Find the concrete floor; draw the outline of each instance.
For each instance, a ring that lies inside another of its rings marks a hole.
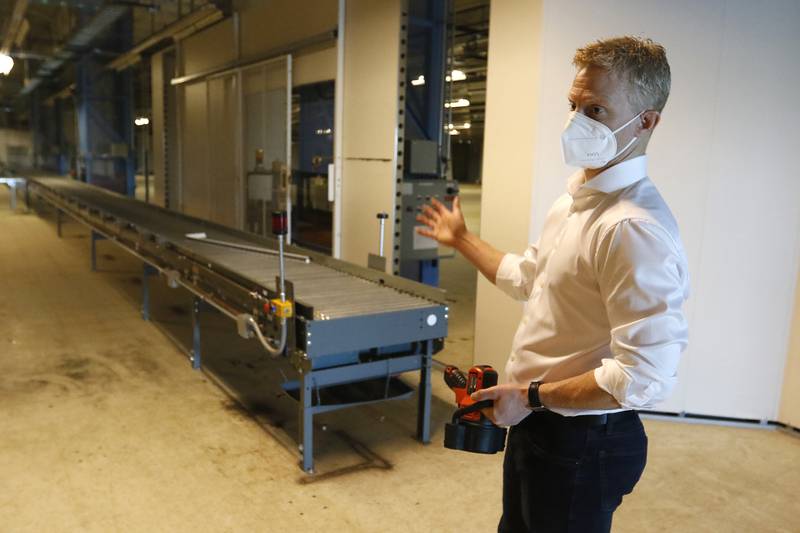
[[[501,457],[469,455],[443,449],[441,428],[451,409],[451,398],[436,375],[432,444],[423,447],[413,439],[416,398],[318,416],[317,465],[321,475],[309,479],[300,472],[290,439],[294,423],[293,404],[275,385],[285,367],[265,359],[246,342],[237,340],[232,325],[209,313],[204,318],[206,373],[191,371],[183,348],[188,340],[188,298],[154,281],[154,322],[145,322],[139,317],[140,265],[109,242],[100,243],[99,272],[89,272],[89,232],[72,222],[66,224],[63,239],[56,238],[52,212],[27,215],[22,207],[10,214],[6,189],[0,192],[0,531],[265,531],[442,532],[494,530],[499,516]],[[616,515],[614,531],[800,531],[796,497],[800,490],[800,438],[777,431],[646,421],[651,444],[649,465],[641,482]]]

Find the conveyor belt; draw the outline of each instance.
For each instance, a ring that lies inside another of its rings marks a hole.
[[[272,288],[278,273],[278,262],[276,257],[255,252],[232,249],[187,238],[186,233],[205,232],[208,238],[252,246],[252,241],[201,221],[104,191],[77,181],[58,178],[35,178],[35,182],[88,208],[97,210],[151,233],[181,249],[187,250],[213,264],[220,265],[262,286]],[[314,319],[328,319],[377,314],[393,311],[428,308],[437,303],[312,262],[308,263],[295,260],[286,260],[286,276],[294,285],[295,297],[298,302],[314,308]]]
[[[96,257],[96,242],[104,236],[143,260],[142,297],[143,318],[148,319],[149,277],[159,271],[172,287],[183,287],[195,295],[192,310],[193,346],[191,353],[192,368],[201,368],[200,325],[199,314],[203,301],[235,320],[238,333],[245,338],[255,331],[266,348],[271,345],[263,338],[286,338],[285,347],[269,353],[283,353],[298,373],[298,381],[284,383],[283,388],[299,402],[299,440],[304,471],[313,472],[313,416],[332,410],[404,397],[412,392],[403,384],[404,393],[389,394],[399,382],[393,376],[419,369],[417,436],[423,443],[430,440],[431,364],[433,354],[440,350],[447,333],[448,311],[442,290],[337,260],[302,248],[289,246],[286,251],[308,257],[309,261],[286,259],[286,287],[293,295],[295,313],[287,320],[278,318],[268,302],[277,296],[278,259],[266,251],[277,248],[275,241],[150,205],[80,182],[59,178],[29,178],[26,184],[26,203],[33,194],[56,207],[59,236],[63,212],[91,228],[92,266]],[[357,399],[325,404],[319,391],[366,384],[373,380],[382,385],[365,389],[383,391],[379,396],[356,394]],[[205,240],[187,239],[186,234],[205,233]],[[242,246],[251,250],[213,244],[211,240]]]

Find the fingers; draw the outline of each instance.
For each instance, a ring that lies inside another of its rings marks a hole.
[[[429,230],[422,228],[416,228],[416,231],[419,235],[430,238],[435,240],[435,236],[433,232]]]
[[[497,425],[498,424],[494,414],[494,409],[490,407],[491,408],[485,408],[481,410],[481,413],[493,423]]]
[[[435,198],[431,198],[431,203],[438,213],[442,215],[447,213],[449,211],[445,205]]]
[[[422,208],[424,215],[432,219],[433,221],[438,222],[441,218],[440,214],[429,206],[425,204]]]
[[[460,197],[456,196],[453,201],[453,211],[456,212],[460,212],[461,210],[460,201]]]
[[[431,218],[421,215],[417,215],[416,220],[421,223],[424,224],[430,228],[433,229],[435,228],[435,223]]]
[[[476,401],[489,400],[489,399],[494,400],[498,398],[499,394],[499,388],[496,386],[492,387],[478,390],[471,394],[471,398]]]

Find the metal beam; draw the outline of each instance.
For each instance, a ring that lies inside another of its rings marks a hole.
[[[17,0],[14,7],[12,14],[7,24],[2,44],[0,47],[0,53],[8,54],[24,19],[25,12],[28,6],[29,0]]]

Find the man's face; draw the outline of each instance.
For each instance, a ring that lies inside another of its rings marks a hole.
[[[570,110],[581,113],[608,126],[612,131],[618,128],[642,110],[632,108],[627,92],[629,88],[628,84],[621,80],[617,76],[602,68],[594,66],[589,66],[582,69],[576,74],[568,95]],[[616,134],[618,146],[625,146],[637,133],[636,121]]]

